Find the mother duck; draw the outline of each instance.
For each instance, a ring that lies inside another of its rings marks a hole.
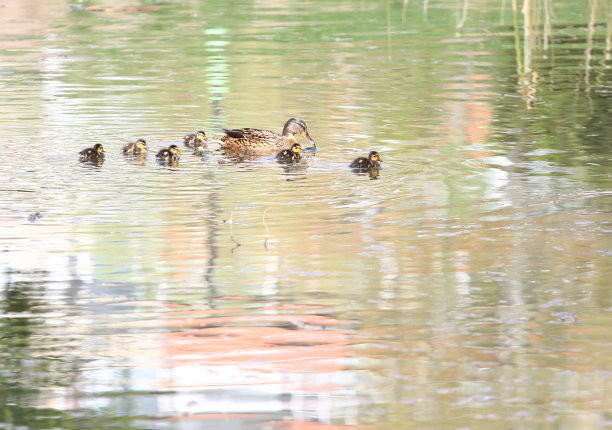
[[[275,154],[297,142],[295,135],[300,135],[309,141],[316,147],[315,143],[308,133],[306,124],[302,119],[296,118],[291,118],[285,123],[282,134],[267,130],[251,128],[231,129],[224,129],[225,135],[221,139],[221,148],[229,152],[250,155],[258,155]]]

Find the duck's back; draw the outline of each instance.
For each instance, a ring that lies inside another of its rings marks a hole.
[[[160,149],[156,155],[156,158],[161,159],[168,159],[172,157],[172,153],[167,149]]]
[[[354,168],[369,168],[373,166],[373,164],[368,158],[362,157],[360,157],[356,159],[349,165],[349,167]]]
[[[199,140],[197,137],[197,133],[195,134],[189,134],[184,136],[184,145],[189,148],[192,149],[197,149],[205,146],[205,141]]]
[[[256,154],[274,153],[286,147],[289,141],[287,138],[278,133],[267,130],[251,128],[243,128],[241,129],[224,129],[226,135],[221,138],[221,147],[226,150],[239,153]]]
[[[132,154],[135,152],[136,146],[136,142],[131,142],[123,146],[123,153],[126,154]]]

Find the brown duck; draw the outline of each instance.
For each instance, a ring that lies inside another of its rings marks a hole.
[[[374,167],[379,167],[381,161],[379,154],[375,151],[371,151],[367,157],[360,157],[356,159],[348,166],[352,168],[367,169]]]
[[[171,145],[166,149],[162,149],[156,154],[156,158],[161,161],[178,161],[180,157],[180,151],[177,145]]]
[[[263,155],[277,152],[286,148],[297,142],[295,135],[301,135],[316,147],[315,143],[308,133],[306,123],[302,120],[298,118],[291,118],[285,123],[282,134],[267,130],[251,128],[231,129],[223,129],[226,135],[221,138],[221,148],[229,152],[252,155]]]
[[[184,136],[184,145],[187,147],[198,151],[204,149],[207,143],[206,133],[201,130],[196,133]]]
[[[105,156],[104,152],[103,145],[98,143],[91,148],[86,148],[79,152],[81,162],[82,161],[99,161],[103,160]]]
[[[144,139],[138,139],[137,141],[129,143],[123,146],[122,151],[123,149],[123,154],[128,155],[140,155],[145,154],[148,150],[146,142]]]
[[[285,149],[279,152],[276,157],[278,161],[283,162],[297,162],[301,160],[301,156],[300,154],[302,150],[300,143],[294,143],[290,149]]]

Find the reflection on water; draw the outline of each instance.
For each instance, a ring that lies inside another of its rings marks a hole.
[[[1,87],[8,96],[0,107],[1,199],[0,320],[0,423],[31,428],[337,428],[457,428],[526,427],[607,428],[612,420],[610,310],[611,253],[609,123],[610,76],[605,49],[609,27],[596,3],[524,2],[516,11],[500,2],[297,2],[186,2],[128,11],[129,4],[77,11],[55,2],[8,2],[0,16]],[[306,119],[318,151],[304,151],[300,162],[280,163],[273,157],[224,156],[218,145],[223,127],[249,126],[272,130],[292,115]],[[383,168],[349,169],[349,162],[373,149],[383,154]],[[188,152],[182,136],[202,128],[211,139],[205,152]],[[103,163],[79,162],[79,150],[103,143],[106,155]],[[150,152],[144,157],[124,157],[122,145],[144,137]],[[155,153],[174,144],[182,148],[178,163],[158,163]]]
[[[372,179],[378,179],[380,172],[381,168],[379,167],[371,167],[369,168],[362,168],[352,169],[353,173],[358,176],[368,176]]]

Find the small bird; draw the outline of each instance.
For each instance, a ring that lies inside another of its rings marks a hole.
[[[189,148],[199,151],[204,149],[208,141],[208,140],[204,131],[201,130],[196,133],[185,135],[184,138],[184,145]]]
[[[28,218],[29,222],[35,222],[44,217],[43,216],[40,212],[36,212],[31,214],[30,214]]]
[[[294,143],[290,149],[285,149],[279,152],[276,157],[278,161],[285,162],[296,162],[300,161],[301,157],[300,153],[302,150],[300,143]]]
[[[98,143],[91,148],[86,148],[79,152],[81,161],[99,161],[104,159],[104,152],[103,145]]]
[[[352,168],[364,169],[368,169],[374,167],[379,167],[381,161],[379,154],[375,151],[371,151],[367,157],[360,157],[356,159],[348,166]]]
[[[148,151],[147,142],[143,139],[138,139],[137,141],[128,143],[129,144],[124,145],[122,150],[125,155],[140,155],[144,154]]]
[[[159,151],[156,155],[157,160],[168,161],[177,161],[180,157],[180,151],[177,145],[170,145],[167,149],[163,149]]]
[[[223,129],[226,135],[221,138],[221,148],[229,152],[253,155],[261,155],[273,153],[288,147],[292,144],[297,142],[295,135],[300,135],[309,141],[316,147],[315,143],[308,133],[306,124],[302,119],[296,118],[291,118],[285,123],[282,134],[267,130],[251,128],[231,129]]]

